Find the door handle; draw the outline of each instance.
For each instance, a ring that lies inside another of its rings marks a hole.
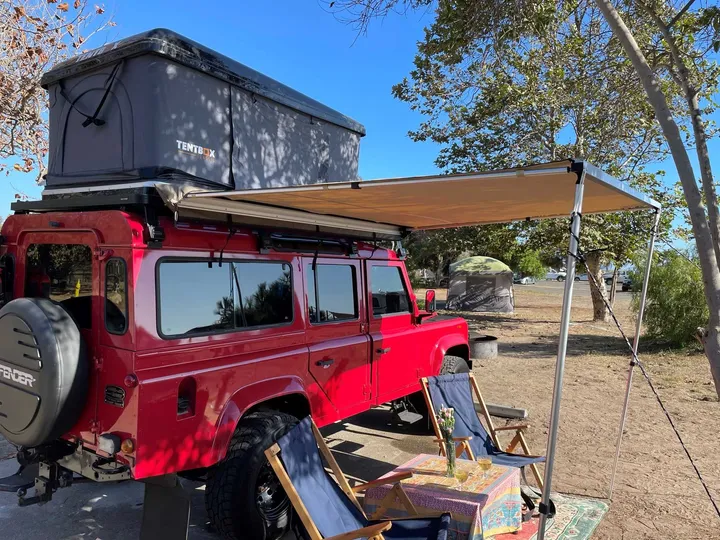
[[[380,355],[383,354],[389,353],[391,350],[390,346],[386,348],[380,348],[376,349],[376,353]]]
[[[327,369],[334,363],[334,359],[332,359],[328,358],[328,359],[319,360],[315,363],[317,367],[322,367],[323,369]]]

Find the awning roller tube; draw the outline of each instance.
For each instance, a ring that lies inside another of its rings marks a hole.
[[[316,214],[295,210],[238,201],[228,201],[221,198],[205,198],[191,197],[183,200],[180,206],[182,209],[224,214],[294,224],[302,224],[381,235],[385,237],[401,238],[402,229],[396,226],[348,218]]]

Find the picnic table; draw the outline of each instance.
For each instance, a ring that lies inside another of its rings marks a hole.
[[[412,470],[414,476],[400,483],[403,493],[399,493],[390,485],[375,486],[366,492],[363,505],[367,515],[377,518],[376,513],[391,518],[408,516],[407,506],[401,501],[406,495],[416,510],[432,512],[442,511],[451,512],[452,516],[448,538],[478,540],[500,534],[519,531],[522,527],[522,501],[520,491],[520,472],[519,468],[507,467],[493,464],[490,470],[484,473],[475,461],[457,459],[456,478],[445,477],[446,458],[435,455],[421,454],[384,476]]]

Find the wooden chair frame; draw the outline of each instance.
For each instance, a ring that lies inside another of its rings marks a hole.
[[[529,424],[495,427],[492,420],[474,375],[470,372],[469,377],[470,384],[487,424],[487,430],[492,440],[497,448],[502,448],[497,433],[501,431],[515,431],[515,435],[504,451],[511,454],[519,445],[522,450],[522,455],[535,456],[531,453],[523,432],[528,428]],[[447,455],[447,450],[438,424],[428,386],[428,380],[425,376],[421,381],[422,390],[436,436],[435,442],[439,444],[439,451],[442,456]],[[476,459],[471,449],[469,441],[472,437],[459,437],[452,440],[456,443],[455,453],[459,458],[465,451],[472,461]],[[529,466],[541,491],[543,488],[543,480],[535,463]]]
[[[398,473],[379,479],[351,487],[320,432],[313,420],[310,418],[313,434],[319,449],[334,475],[340,488],[366,519],[371,520],[380,519],[389,506],[397,498],[405,507],[410,516],[402,518],[393,518],[393,522],[404,519],[429,518],[438,518],[445,512],[424,513],[417,510],[400,484],[401,480],[413,477],[412,471]],[[323,540],[323,538],[294,486],[279,457],[281,451],[280,446],[276,443],[265,451],[265,455],[312,540]],[[373,487],[387,484],[394,484],[389,493],[384,497],[375,513],[369,518],[365,513],[355,494]],[[392,521],[382,521],[357,530],[331,537],[324,540],[352,540],[365,537],[371,540],[384,540],[382,533],[392,527]]]

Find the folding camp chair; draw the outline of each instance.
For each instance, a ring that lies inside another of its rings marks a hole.
[[[400,473],[351,488],[311,418],[307,417],[264,452],[266,456],[302,522],[311,540],[352,540],[358,538],[380,540],[384,538],[402,540],[446,540],[451,514],[436,514],[420,517],[398,483],[393,492],[415,514],[407,519],[394,519],[390,521],[371,521],[367,517],[354,494],[374,486],[395,483],[412,476],[412,472]],[[320,457],[321,452],[337,479],[336,483],[325,470]]]
[[[420,379],[429,411],[438,412],[441,407],[453,407],[455,414],[455,427],[452,438],[456,444],[455,452],[457,457],[467,456],[471,460],[484,456],[490,456],[495,464],[516,467],[529,466],[540,489],[543,490],[543,483],[536,464],[545,461],[545,456],[532,456],[523,434],[528,425],[519,425],[498,427],[494,426],[473,374],[464,373],[460,374],[444,375]],[[496,432],[500,431],[515,431],[515,436],[503,452]],[[435,414],[430,414],[442,456],[446,454],[447,450],[439,428]],[[475,392],[480,408],[488,426],[486,431],[473,404],[472,390]],[[523,454],[512,453],[519,445]]]

